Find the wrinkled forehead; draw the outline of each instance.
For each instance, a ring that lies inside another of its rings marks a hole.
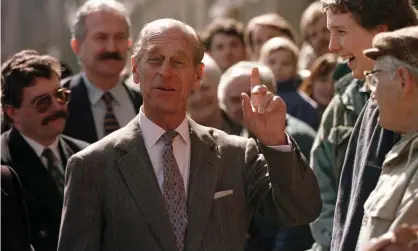
[[[145,41],[146,47],[145,47],[148,52],[158,50],[160,51],[165,49],[170,50],[180,51],[187,54],[193,54],[194,42],[192,36],[177,28],[170,28],[168,29],[151,29],[146,31],[144,35],[144,39]]]

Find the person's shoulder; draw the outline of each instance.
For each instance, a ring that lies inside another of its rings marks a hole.
[[[413,134],[410,139],[409,142],[411,142],[407,145],[409,145],[409,156],[412,156],[418,160],[418,132],[414,134]],[[418,162],[417,163],[418,165]]]
[[[9,166],[5,165],[1,165],[1,171],[0,169],[1,173],[2,182],[4,178],[4,180],[9,180],[13,179],[13,176],[16,175],[14,172]]]
[[[339,79],[335,84],[335,94],[339,94],[340,95],[345,92],[345,91],[349,85],[353,82],[354,78],[352,75],[352,73],[348,73]]]
[[[203,126],[196,123],[197,122],[192,122],[192,126],[194,130],[198,133],[198,137],[202,140],[213,141],[216,145],[221,146],[227,146],[234,147],[245,148],[247,143],[249,139],[240,136],[229,134],[221,130],[215,128]]]
[[[9,129],[9,130],[1,134],[0,139],[1,158],[1,162],[2,164],[6,163],[6,164],[11,162],[12,161],[11,158],[9,146],[11,129]]]
[[[306,123],[288,114],[287,113],[286,120],[287,123],[286,130],[293,138],[293,135],[303,135],[305,136],[314,138],[316,134],[315,130],[310,126]]]
[[[113,152],[115,151],[117,142],[121,139],[123,135],[122,135],[121,131],[125,130],[122,128],[118,130],[99,140],[93,143],[88,145],[76,154],[78,156],[84,159],[97,159],[95,160],[103,159],[107,157],[113,156]]]
[[[125,82],[123,82],[128,89],[138,93],[140,93],[140,88],[139,84],[137,84],[134,82],[132,74],[131,74],[123,81]]]
[[[19,178],[16,172],[9,166],[5,165],[1,165],[1,185],[2,191],[7,193],[10,188],[11,190],[11,187],[18,188],[21,190],[21,183]]]
[[[63,79],[61,79],[60,83],[62,87],[70,89],[73,87],[72,83],[73,83],[75,79],[76,83],[77,81],[78,83],[81,78],[81,74],[79,73],[80,74],[76,74]]]
[[[300,97],[310,108],[315,109],[317,108],[318,104],[311,98],[305,93],[301,91],[297,91],[297,92]]]
[[[62,134],[61,137],[63,140],[70,144],[74,146],[80,150],[81,150],[85,148],[90,145],[89,143],[72,137],[65,135]]]

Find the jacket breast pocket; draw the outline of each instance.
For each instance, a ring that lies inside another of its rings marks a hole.
[[[379,189],[375,189],[371,194],[367,200],[364,205],[364,214],[361,233],[363,239],[370,239],[381,235],[387,232],[394,221],[396,217],[397,208],[396,199],[392,199],[388,197],[385,190]]]
[[[213,209],[214,211],[218,211],[233,210],[234,202],[234,195],[232,194],[218,198],[214,198],[213,203]]]

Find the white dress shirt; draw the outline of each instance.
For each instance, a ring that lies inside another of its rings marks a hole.
[[[139,124],[144,140],[146,148],[156,175],[159,187],[163,192],[164,173],[162,156],[164,145],[164,140],[162,136],[166,131],[147,118],[140,107]],[[183,178],[185,191],[187,195],[190,165],[190,146],[191,144],[190,139],[189,124],[186,116],[183,121],[175,130],[178,134],[173,141],[173,152],[182,177]]]
[[[137,114],[133,105],[132,100],[129,94],[124,86],[120,83],[113,88],[108,91],[111,93],[114,99],[113,105],[113,110],[116,117],[118,121],[120,127],[122,127],[129,123]],[[85,73],[82,73],[81,75],[86,85],[88,95],[90,102],[98,138],[99,140],[105,136],[104,123],[104,117],[106,113],[107,107],[105,102],[102,98],[104,92],[100,89],[95,86],[92,82],[87,79]]]
[[[36,154],[41,160],[45,168],[48,168],[48,164],[47,160],[42,154],[44,150],[44,149],[49,148],[53,153],[57,163],[55,163],[59,169],[62,174],[64,175],[64,170],[62,161],[59,149],[59,137],[57,137],[55,141],[52,144],[47,147],[45,147],[34,140],[26,136],[21,133],[22,136],[30,146],[35,152]]]

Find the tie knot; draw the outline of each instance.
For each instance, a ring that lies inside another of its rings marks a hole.
[[[46,159],[54,161],[53,160],[55,159],[52,151],[50,148],[45,148],[43,152],[42,153],[42,157],[43,155]]]
[[[166,131],[163,135],[164,143],[167,145],[171,145],[174,139],[178,134],[176,131],[172,130],[168,131]]]
[[[105,101],[107,105],[111,105],[113,100],[114,100],[114,98],[112,94],[108,92],[107,92],[103,94],[102,99]]]

